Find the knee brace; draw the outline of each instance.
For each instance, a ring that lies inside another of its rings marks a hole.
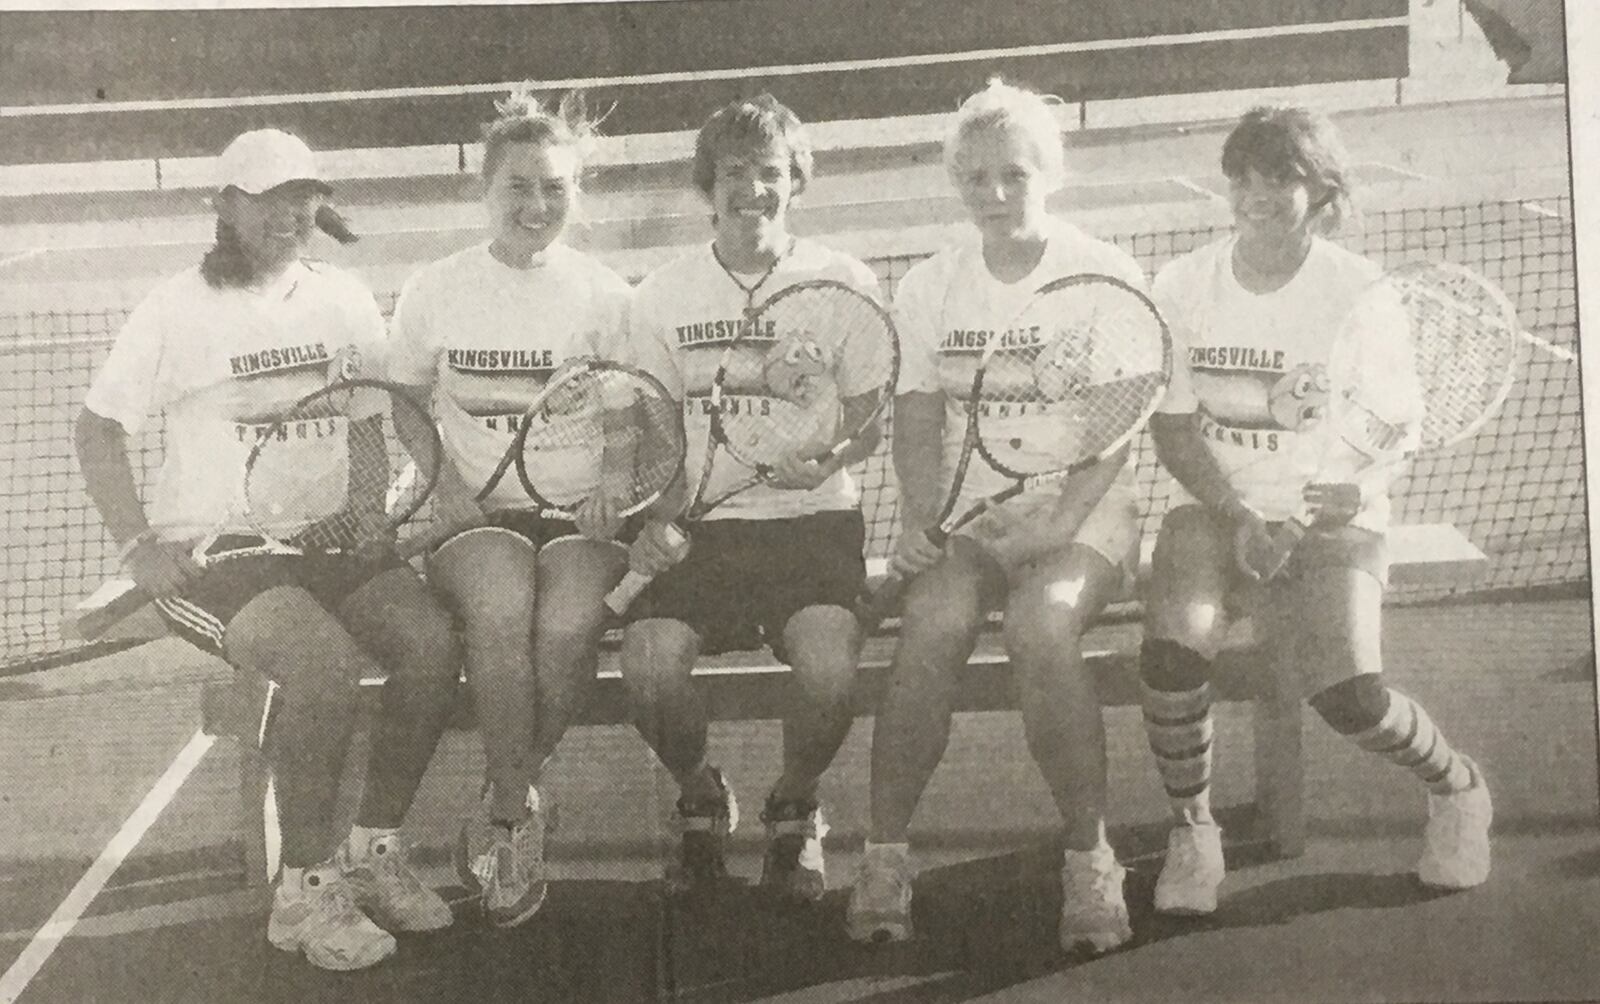
[[[1344,735],[1355,735],[1377,726],[1388,712],[1390,700],[1389,690],[1377,674],[1365,673],[1347,679],[1325,689],[1309,698],[1310,705],[1334,730]]]
[[[1140,674],[1142,682],[1152,690],[1181,693],[1195,690],[1208,682],[1211,674],[1211,662],[1190,648],[1169,640],[1146,638],[1141,645]]]

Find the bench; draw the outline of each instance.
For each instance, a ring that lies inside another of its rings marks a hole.
[[[1216,702],[1251,702],[1256,787],[1253,840],[1268,844],[1280,857],[1299,857],[1305,845],[1301,703],[1296,694],[1281,691],[1246,618],[1235,623],[1214,668],[1213,697]],[[269,882],[276,869],[276,832],[269,772],[259,747],[271,687],[259,674],[236,671],[230,680],[206,683],[202,701],[202,728],[207,734],[239,740],[240,793],[247,881],[252,885]],[[703,659],[696,670],[711,721],[776,720],[783,715],[783,689],[773,685],[785,669],[766,653],[738,652]],[[1453,583],[1468,580],[1483,569],[1487,557],[1451,525],[1417,524],[1394,527],[1390,536],[1393,582],[1397,585]],[[1139,706],[1137,663],[1140,634],[1136,596],[1128,595],[1109,609],[1085,639],[1085,658],[1094,673],[1101,707]],[[998,616],[993,616],[976,653],[960,675],[956,710],[964,712],[1012,710],[1016,707],[1010,665],[997,645]],[[617,663],[618,632],[610,632],[603,644],[597,691],[576,725],[624,726],[631,723]],[[857,717],[872,716],[886,685],[898,622],[889,619],[864,643],[854,709]],[[380,677],[363,681],[366,706],[375,712],[384,680]],[[1153,540],[1144,541],[1140,580],[1147,576]],[[881,575],[885,564],[880,558],[868,570]],[[465,716],[455,724],[472,727]]]

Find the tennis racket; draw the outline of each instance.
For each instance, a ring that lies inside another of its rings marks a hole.
[[[687,528],[730,499],[771,479],[778,464],[797,456],[825,464],[836,460],[874,431],[894,393],[900,359],[898,339],[890,315],[872,298],[843,282],[814,279],[789,286],[750,311],[718,361],[708,398],[686,400],[686,408],[703,407],[709,418],[709,435],[693,494],[674,525],[680,540],[686,540]],[[631,569],[605,599],[609,608],[621,615],[652,578]],[[750,470],[749,474],[712,490],[712,471],[721,452]]]
[[[995,507],[1027,491],[1061,481],[1109,457],[1129,442],[1153,413],[1169,383],[1172,349],[1168,326],[1147,296],[1125,281],[1101,274],[1080,274],[1051,281],[1039,289],[1012,321],[987,339],[966,400],[966,428],[950,486],[927,538],[941,548],[955,532]],[[1012,482],[957,513],[974,457]],[[875,624],[898,604],[906,581],[894,574],[865,599],[858,612],[864,624]]]
[[[280,416],[258,428],[243,461],[238,493],[222,520],[193,546],[193,558],[200,566],[247,556],[358,553],[393,545],[396,531],[418,512],[436,484],[442,451],[428,411],[398,385],[367,378],[342,379],[300,398]],[[103,602],[80,613],[73,627],[78,638],[92,639],[155,598],[130,580],[121,580],[97,595]],[[248,538],[254,542],[213,552],[222,538]],[[396,427],[410,426],[404,449]]]
[[[1514,307],[1498,288],[1471,270],[1448,263],[1409,263],[1387,273],[1359,296],[1332,344],[1327,369],[1328,392],[1323,419],[1324,451],[1314,484],[1336,480],[1346,483],[1405,463],[1417,454],[1444,449],[1473,435],[1502,408],[1516,377],[1519,331]],[[1276,530],[1274,550],[1260,569],[1263,580],[1281,573],[1293,550],[1315,522],[1310,506]]]
[[[534,511],[542,518],[572,520],[584,501],[599,493],[612,500],[617,517],[630,516],[655,504],[679,476],[687,449],[680,407],[656,378],[637,368],[607,360],[582,359],[559,368],[530,402],[517,422],[515,436],[474,500],[481,504],[514,468]],[[419,554],[461,532],[485,524],[482,512],[409,543],[402,553]]]

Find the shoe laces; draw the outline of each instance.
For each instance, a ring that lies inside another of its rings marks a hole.
[[[355,893],[350,884],[339,877],[327,877],[313,888],[312,899],[317,912],[330,916],[359,913]]]
[[[1066,864],[1063,869],[1069,893],[1072,897],[1082,899],[1092,898],[1097,903],[1113,898],[1119,890],[1120,882],[1119,869],[1114,859],[1108,862],[1080,859]]]
[[[375,877],[381,881],[387,879],[400,886],[407,894],[424,888],[422,882],[407,862],[403,846],[396,840],[382,854],[372,854],[361,864],[371,869]]]
[[[897,901],[901,898],[908,883],[909,867],[907,861],[869,855],[861,859],[858,882],[865,900],[875,902],[890,900]]]

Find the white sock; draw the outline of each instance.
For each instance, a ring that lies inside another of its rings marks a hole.
[[[380,837],[393,835],[398,832],[396,828],[379,828],[358,826],[353,826],[346,841],[345,847],[348,860],[354,863],[364,861],[369,856],[372,841]]]
[[[281,868],[279,886],[287,895],[296,896],[300,895],[302,891],[305,868],[301,867],[294,868],[285,866]]]
[[[909,842],[875,843],[869,840],[865,845],[864,852],[867,856],[880,855],[890,855],[906,861],[909,857]]]

